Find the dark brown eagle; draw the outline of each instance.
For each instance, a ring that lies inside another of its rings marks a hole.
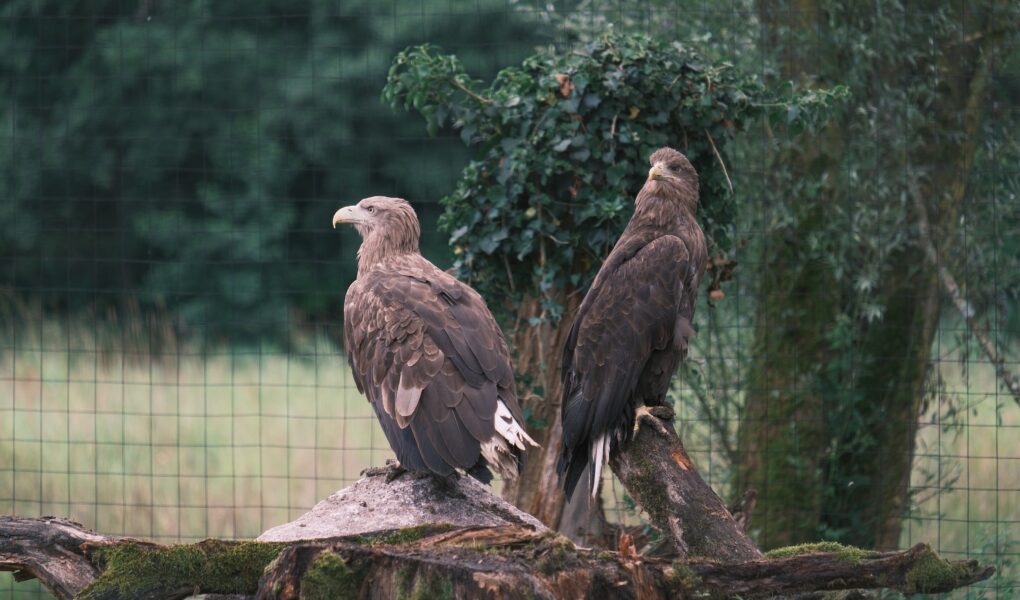
[[[367,396],[402,467],[447,477],[459,468],[488,484],[491,466],[505,478],[516,478],[527,444],[536,445],[524,429],[507,345],[499,328],[480,294],[430,263],[419,252],[420,225],[413,209],[404,199],[372,197],[336,211],[332,223],[352,223],[363,240],[358,252],[358,275],[345,294],[343,342],[358,390]]]
[[[671,378],[686,354],[688,337],[693,333],[692,322],[697,290],[706,265],[707,253],[703,232],[695,219],[699,193],[698,175],[686,157],[672,148],[661,148],[651,155],[649,177],[637,197],[632,218],[597,275],[579,309],[564,348],[561,375],[563,385],[562,410],[563,444],[557,468],[569,499],[589,463],[588,489],[594,497],[604,463],[632,431],[636,418],[648,412],[647,407],[663,405]]]

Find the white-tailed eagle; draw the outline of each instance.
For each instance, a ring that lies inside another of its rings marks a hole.
[[[486,483],[491,479],[490,466],[506,478],[516,478],[527,445],[536,445],[523,428],[524,419],[518,404],[510,356],[502,333],[479,293],[429,262],[419,251],[420,226],[413,208],[403,199],[372,197],[336,211],[332,223],[352,223],[363,240],[358,252],[358,275],[347,291],[344,306],[344,347],[359,391],[367,396],[402,467],[446,477],[459,468]]]
[[[698,287],[706,265],[707,251],[703,233],[695,218],[699,194],[698,174],[683,153],[663,147],[651,155],[648,179],[636,197],[634,214],[597,275],[576,316],[563,351],[561,378],[563,383],[562,412],[563,442],[557,468],[569,498],[586,468],[590,464],[588,489],[594,497],[604,464],[633,430],[636,417],[651,407],[664,404],[670,381],[687,350]]]

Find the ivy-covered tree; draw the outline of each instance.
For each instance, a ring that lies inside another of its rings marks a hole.
[[[500,310],[514,348],[524,402],[543,450],[533,453],[520,480],[505,492],[516,504],[554,526],[560,525],[563,503],[553,465],[560,446],[559,411],[559,364],[563,338],[586,288],[631,215],[633,198],[647,174],[649,153],[661,146],[672,145],[686,154],[701,175],[700,220],[709,237],[712,256],[723,260],[732,244],[734,202],[725,162],[727,146],[736,134],[781,103],[764,102],[766,91],[755,78],[744,76],[727,63],[709,61],[687,46],[638,35],[606,35],[582,46],[559,52],[542,52],[500,72],[487,87],[469,76],[456,58],[427,45],[407,50],[396,57],[383,95],[390,103],[420,112],[431,132],[447,125],[456,129],[474,154],[452,193],[444,198],[440,225],[450,236],[458,275],[473,284]],[[818,92],[798,99],[800,107],[826,103],[832,95]]]

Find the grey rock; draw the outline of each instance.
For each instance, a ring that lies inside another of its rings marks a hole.
[[[448,523],[458,527],[516,525],[539,531],[548,530],[539,520],[489,492],[487,488],[471,477],[466,476],[444,481],[431,476],[407,473],[389,482],[384,474],[370,475],[320,501],[312,510],[292,522],[271,528],[260,535],[257,541],[280,542],[357,535],[434,523]]]

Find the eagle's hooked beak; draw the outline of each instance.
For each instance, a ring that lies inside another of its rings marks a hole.
[[[357,223],[364,220],[365,211],[356,205],[341,208],[334,214],[332,222],[333,227],[335,230],[337,223]]]
[[[648,176],[648,181],[664,179],[664,170],[661,163],[656,163],[650,170]]]

